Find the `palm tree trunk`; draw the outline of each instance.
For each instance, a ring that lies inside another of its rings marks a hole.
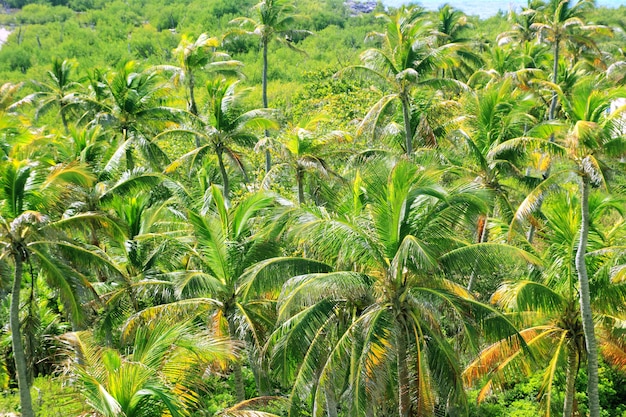
[[[487,237],[488,216],[486,214],[484,217],[484,222],[480,231],[479,235],[478,244],[482,243],[486,241]],[[475,281],[476,273],[478,266],[478,258],[475,263],[468,283],[467,290],[469,292],[471,292]]]
[[[554,47],[553,76],[553,80],[552,80],[555,85],[557,84],[558,72],[559,48],[559,43],[560,41],[558,37],[555,38]],[[551,103],[549,111],[549,120],[554,120],[557,102],[557,96],[556,91],[552,97]]]
[[[568,357],[566,375],[566,385],[565,398],[563,412],[563,417],[572,417],[575,394],[575,385],[578,368],[578,353],[573,339],[568,345]]]
[[[127,170],[131,171],[135,168],[134,160],[132,152],[132,146],[128,146],[126,149],[125,153]],[[126,142],[128,138],[128,133],[127,128],[123,128],[123,134],[122,143]]]
[[[237,402],[241,402],[245,400],[245,389],[242,371],[241,361],[238,359],[232,363],[233,374],[235,387],[235,395]],[[226,321],[228,322],[229,334],[232,341],[238,340],[234,321],[233,323],[231,318]]]
[[[268,64],[268,60],[267,56],[268,52],[268,46],[269,40],[264,39],[262,42],[263,44],[263,60],[262,83],[262,96],[263,104],[264,108],[268,108],[267,87]],[[266,174],[270,172],[271,166],[271,156],[269,148],[265,148],[265,164]],[[268,130],[265,130],[264,133],[265,138],[269,138],[269,134]]]
[[[557,84],[558,76],[558,71],[559,51],[559,47],[560,39],[557,37],[554,44],[553,69],[553,73],[552,80],[555,85]],[[555,92],[552,97],[550,106],[549,111],[548,120],[555,120],[557,101],[557,95]],[[527,234],[527,239],[530,244],[533,244],[534,236],[536,229],[535,225],[531,223],[530,227]],[[549,176],[550,168],[548,168],[544,177],[545,180]],[[543,202],[540,202],[536,210],[539,211]]]
[[[401,94],[401,99],[403,115],[403,119],[405,131],[405,140],[406,152],[409,157],[413,153],[412,143],[413,137],[411,129],[410,116],[410,103],[408,98],[405,94]]]
[[[32,405],[32,401],[28,379],[27,363],[20,329],[19,311],[20,301],[20,293],[24,258],[20,247],[14,255],[15,265],[15,271],[12,290],[10,313],[10,320],[14,360],[16,368],[20,399],[21,413],[22,417],[34,417]]]
[[[585,259],[589,228],[589,204],[588,204],[590,189],[589,178],[583,174],[581,188],[581,215],[580,238],[575,261],[580,288],[580,306],[582,318],[583,330],[585,338],[588,358],[587,362],[588,370],[588,386],[587,391],[589,402],[590,417],[600,417],[600,411],[598,385],[598,353],[591,307],[589,283]]]
[[[268,43],[267,39],[262,41],[263,53],[263,58],[262,81],[262,96],[263,104],[264,108],[268,108],[267,90],[268,60],[267,56],[268,50]]]
[[[69,131],[67,119],[65,113],[65,107],[63,106],[61,106],[60,111],[61,118],[64,129],[65,134],[68,135],[69,133]]]
[[[296,178],[298,193],[298,203],[299,205],[303,205],[305,201],[305,199],[303,187],[303,172],[301,168],[297,168],[296,171]]]
[[[188,102],[188,110],[192,115],[197,116],[198,114],[197,106],[194,93],[195,85],[195,81],[192,70],[190,68],[188,71],[188,95],[189,93]],[[196,149],[201,146],[200,139],[199,135],[194,135]]]
[[[407,341],[404,326],[400,324],[400,328],[396,337],[398,380],[399,406],[399,417],[410,417],[410,389],[409,376],[407,360]]]
[[[198,114],[197,106],[196,104],[194,92],[195,82],[191,69],[189,69],[188,72],[188,89],[189,97],[188,108],[189,112],[195,116],[199,115]]]
[[[219,144],[216,148],[216,153],[221,176],[222,176],[223,186],[223,193],[226,205],[230,208],[229,189],[229,179],[225,167],[223,160],[223,150]]]

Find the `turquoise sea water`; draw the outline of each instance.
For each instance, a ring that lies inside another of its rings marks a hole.
[[[517,10],[523,5],[527,5],[527,0],[506,0],[502,1],[492,0],[414,0],[410,1],[419,4],[430,10],[435,10],[444,3],[448,3],[454,7],[464,11],[467,15],[478,15],[483,18],[495,15],[500,10],[507,12],[512,8]],[[616,8],[623,5],[626,6],[626,0],[596,0],[596,6],[602,6]],[[382,0],[383,4],[395,7],[409,2],[409,0]]]

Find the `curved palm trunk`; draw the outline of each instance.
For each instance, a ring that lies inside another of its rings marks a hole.
[[[410,116],[410,103],[408,98],[405,94],[401,94],[401,99],[403,115],[403,119],[405,132],[405,140],[406,152],[409,157],[413,153],[412,141],[413,137],[411,129]]]
[[[565,398],[563,412],[563,417],[572,417],[575,394],[575,385],[578,368],[578,353],[573,339],[568,346],[568,357],[566,375],[566,385]]]
[[[585,174],[582,178],[581,191],[581,223],[579,245],[576,254],[575,262],[580,286],[580,307],[581,311],[583,328],[588,356],[588,385],[587,392],[589,400],[589,405],[590,417],[600,417],[599,393],[598,388],[598,353],[591,307],[589,283],[585,259],[589,228],[589,207],[588,203],[590,190],[589,178]]]
[[[411,409],[410,398],[410,389],[409,374],[407,360],[407,344],[406,335],[404,331],[404,326],[400,326],[400,328],[396,338],[398,378],[399,408],[399,417],[409,417]]]
[[[17,249],[19,252],[14,255],[15,265],[15,271],[12,289],[10,312],[10,320],[14,361],[16,366],[18,383],[20,398],[21,413],[22,417],[34,417],[32,405],[32,401],[28,379],[27,363],[20,328],[19,312],[20,298],[20,293],[24,258],[22,253],[19,253],[21,249]]]
[[[268,108],[267,87],[268,60],[267,56],[268,50],[268,45],[269,41],[265,39],[262,41],[263,45],[263,60],[262,83],[262,96],[263,104],[264,108]],[[265,165],[266,173],[269,173],[271,166],[271,156],[269,148],[266,148],[265,153]],[[266,129],[264,133],[265,138],[269,138],[269,133]]]
[[[218,161],[219,168],[223,183],[223,193],[226,204],[229,208],[230,205],[229,192],[229,179],[225,167],[223,160],[223,152],[222,147],[218,145],[216,148],[216,153]]]

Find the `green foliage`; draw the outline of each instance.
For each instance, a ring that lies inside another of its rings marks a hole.
[[[66,386],[60,378],[49,376],[43,376],[35,379],[31,389],[34,400],[35,398],[34,407],[39,417],[53,417],[78,415],[87,410],[84,404],[74,401],[75,392]],[[0,412],[5,413],[19,412],[19,398],[16,394],[15,390],[4,390],[0,392]]]
[[[561,414],[571,380],[579,414],[588,412],[586,357],[578,303],[575,254],[583,247],[591,280],[596,331],[606,363],[599,369],[602,417],[625,416],[626,339],[622,328],[626,319],[624,173],[624,107],[611,114],[625,78],[624,33],[594,26],[600,36],[585,39],[583,31],[593,28],[576,19],[564,24],[570,36],[554,61],[554,30],[544,25],[553,11],[532,0],[526,12],[480,20],[446,6],[433,13],[414,7],[353,16],[343,1],[171,0],[8,0],[20,9],[0,16],[0,23],[14,31],[0,51],[0,79],[18,82],[0,85],[0,324],[9,322],[9,293],[13,291],[14,334],[0,328],[0,413],[20,410],[15,392],[16,371],[11,336],[23,332],[28,373],[50,376],[62,368],[85,398],[59,410],[78,393],[57,386],[57,380],[35,378],[34,402],[40,416],[91,414],[153,416],[266,415],[412,415],[529,416]],[[580,245],[579,175],[603,190],[591,192],[589,242]],[[625,27],[622,9],[587,12],[586,21]],[[60,336],[74,346],[73,354],[62,355],[59,335],[72,328],[86,331]],[[482,392],[466,388],[471,382],[484,383],[482,370],[494,377]],[[568,352],[575,352],[579,371],[567,376]],[[268,45],[269,72],[264,74],[263,45]],[[266,85],[269,109],[260,109]]]

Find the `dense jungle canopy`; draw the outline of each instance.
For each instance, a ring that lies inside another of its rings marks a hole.
[[[397,8],[335,0],[114,0],[4,0],[0,26],[11,33],[0,49],[0,324],[0,414],[17,412],[26,417],[290,416],[367,417],[407,416],[625,417],[626,410],[626,8],[597,8],[590,0],[529,0],[525,8],[481,20],[445,4],[433,12],[414,4]]]

